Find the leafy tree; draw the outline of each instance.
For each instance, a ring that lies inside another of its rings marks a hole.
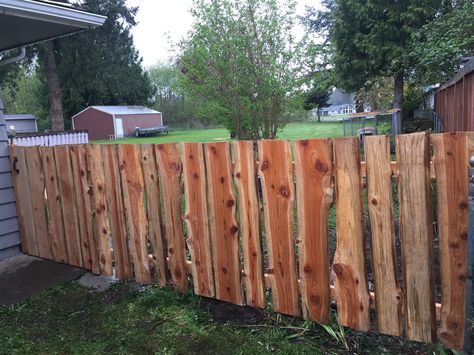
[[[409,49],[409,59],[414,69],[414,75],[417,81],[423,84],[430,84],[441,83],[452,77],[459,68],[462,57],[474,56],[474,3],[470,0],[457,0],[459,1],[446,2],[445,7],[435,19],[424,26],[413,35]]]
[[[298,78],[297,72],[300,47],[295,41],[291,33],[295,18],[295,2],[291,0],[280,1],[276,0],[193,0],[192,12],[195,22],[192,31],[180,44],[179,63],[182,74],[182,82],[185,90],[203,101],[200,111],[217,120],[241,139],[274,138],[283,124],[281,115],[293,92]]]
[[[323,107],[328,107],[329,103],[328,102],[331,96],[330,91],[322,89],[318,87],[314,87],[308,94],[303,104],[304,110],[310,110],[317,109],[317,114],[318,122],[322,121],[320,117],[320,112]]]
[[[306,18],[312,30],[327,36],[327,40],[331,47],[331,59],[337,79],[338,84],[347,91],[358,91],[371,79],[378,76],[392,76],[394,80],[393,107],[403,109],[403,95],[404,79],[412,68],[409,66],[408,53],[412,37],[417,30],[434,19],[441,5],[442,0],[405,0],[390,2],[379,0],[324,0],[326,10],[320,11],[310,10]]]
[[[54,64],[58,80],[64,112],[66,127],[70,127],[70,117],[86,107],[92,105],[137,105],[146,104],[152,93],[151,85],[147,75],[141,67],[141,60],[134,46],[130,30],[135,24],[135,16],[138,8],[127,8],[125,0],[85,0],[82,4],[93,12],[108,16],[103,26],[71,36],[60,38],[39,50],[40,73],[48,78],[50,97],[54,95],[57,88],[54,84]],[[61,129],[61,125],[56,120],[52,119],[53,129]],[[60,107],[55,107],[58,114]],[[51,53],[55,55],[52,59]]]

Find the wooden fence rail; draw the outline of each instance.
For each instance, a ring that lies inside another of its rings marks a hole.
[[[148,145],[78,145],[51,147],[10,147],[23,249],[25,253],[86,268],[94,272],[161,286],[172,285],[178,292],[187,292],[190,274],[195,294],[242,305],[263,308],[267,305],[266,290],[271,291],[271,304],[274,311],[324,323],[329,323],[331,302],[336,301],[339,323],[354,329],[406,336],[414,340],[432,342],[439,338],[447,347],[462,348],[465,329],[464,303],[467,267],[468,211],[468,159],[473,149],[472,138],[467,132],[433,135],[418,133],[398,137],[396,143],[397,163],[391,162],[389,137],[382,136],[366,137],[362,163],[357,138],[317,139],[294,141],[263,140],[257,146],[252,142],[191,143]],[[335,201],[335,214],[330,209]]]

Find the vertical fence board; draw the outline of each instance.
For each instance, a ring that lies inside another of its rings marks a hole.
[[[27,150],[25,155],[27,164],[29,185],[31,197],[33,214],[32,218],[34,218],[36,238],[38,245],[38,255],[43,258],[52,259],[52,255],[51,244],[49,239],[46,207],[45,194],[45,178],[42,166],[42,161],[38,147],[32,147]]]
[[[80,237],[77,202],[75,193],[75,189],[73,173],[71,165],[71,160],[68,147],[66,146],[57,146],[53,147],[57,172],[59,190],[61,197],[61,204],[65,237],[66,245],[68,256],[68,263],[75,266],[82,267],[83,265]]]
[[[145,208],[144,203],[144,183],[137,145],[126,145],[117,145],[118,153],[120,164],[122,186],[125,209],[129,228],[130,238],[130,246],[135,278],[138,283],[151,283],[150,263],[148,258],[147,235],[147,225]]]
[[[357,330],[366,331],[370,330],[369,303],[369,296],[365,264],[365,252],[363,202],[363,194],[361,182],[360,168],[359,139],[347,138],[336,139],[334,143],[334,162],[336,181],[336,221],[337,245],[333,263],[334,283],[337,301],[338,319],[341,324]]]
[[[294,232],[294,181],[290,147],[287,141],[278,141],[264,140],[259,142],[260,162],[260,174],[262,182],[264,213],[267,247],[268,245],[268,276],[272,291],[272,306],[274,311],[297,316],[301,314],[299,301],[298,280],[296,262]]]
[[[241,281],[240,250],[238,228],[235,216],[236,200],[232,187],[232,179],[230,147],[228,142],[219,142],[204,144],[207,170],[207,181],[209,197],[209,219],[215,286],[216,298],[228,302],[241,305],[244,303]]]
[[[467,269],[468,202],[468,179],[469,159],[466,133],[453,133],[451,134],[433,135],[431,139],[434,150],[434,163],[437,181],[438,221],[441,282],[441,324],[439,330],[439,336],[442,342],[448,347],[462,350],[464,337],[464,322],[465,304],[464,304]]]
[[[249,141],[239,141],[234,143],[235,166],[234,169],[235,183],[238,190],[240,233],[242,242],[244,273],[244,282],[246,297],[246,304],[254,307],[265,308],[266,302],[265,288],[263,266],[263,255],[261,242],[260,221],[260,208],[258,199],[257,184],[257,175],[255,153],[253,142]]]
[[[400,210],[400,233],[402,245],[403,272],[404,278],[406,332],[410,339],[427,342],[435,341],[435,319],[433,245],[432,209],[432,195],[429,169],[430,159],[429,142],[427,133],[417,133],[408,135],[397,136],[396,143],[396,150],[399,173],[398,179]]]
[[[93,216],[92,220],[93,226],[94,243],[95,253],[98,255],[99,269],[102,274],[108,275],[112,275],[112,256],[110,250],[110,227],[108,217],[108,206],[105,194],[105,179],[102,162],[101,149],[99,145],[86,145],[87,161],[90,177],[91,208],[93,212]]]
[[[329,322],[330,300],[330,271],[328,235],[329,211],[333,200],[332,177],[332,158],[331,145],[328,139],[295,141],[294,149],[298,221],[298,247],[300,258],[299,268],[300,274],[300,285],[304,317],[325,324]]]
[[[12,164],[12,178],[15,186],[14,191],[15,195],[18,219],[22,252],[30,255],[39,256],[39,247],[36,234],[35,223],[33,216],[33,208],[30,189],[29,176],[26,159],[28,152],[25,148],[22,147],[12,146],[10,152],[10,160]]]
[[[62,213],[60,195],[58,184],[58,178],[57,174],[53,148],[47,147],[40,147],[40,150],[45,178],[48,212],[48,233],[51,245],[53,260],[58,262],[67,263],[68,261],[67,249],[65,239]]]
[[[116,150],[116,146],[107,144],[102,146],[102,154],[104,167],[105,187],[106,195],[108,203],[108,209],[110,225],[114,254],[115,276],[121,280],[126,280],[132,278],[132,273],[128,240],[128,234],[120,175],[119,162],[118,156]]]
[[[76,202],[78,205],[78,215],[81,222],[79,225],[81,238],[81,246],[83,262],[83,267],[90,270],[96,274],[100,274],[100,269],[98,259],[98,251],[95,246],[92,217],[90,193],[89,188],[89,175],[88,166],[86,158],[86,147],[82,145],[80,146],[71,146],[70,149],[71,160],[74,178],[74,183],[76,187]]]
[[[148,238],[151,244],[153,251],[153,260],[155,271],[155,278],[159,286],[163,287],[167,285],[168,281],[168,271],[166,255],[166,245],[162,229],[161,206],[158,174],[157,165],[155,158],[154,146],[150,144],[140,145],[141,151],[141,160],[146,197],[146,207],[148,222]]]
[[[208,210],[206,196],[206,176],[203,153],[203,145],[200,143],[185,143],[183,146],[183,165],[186,206],[185,220],[188,227],[188,245],[191,255],[192,269],[194,288],[195,294],[210,297],[215,297],[214,281],[211,257],[211,250],[208,219]]]
[[[392,171],[390,160],[390,138],[386,136],[365,137],[364,144],[367,174],[367,202],[371,228],[372,248],[372,266],[374,277],[376,298],[375,296],[377,330],[382,333],[398,336],[402,334],[402,292],[399,285],[397,267],[395,240],[395,230],[393,220]]]
[[[167,248],[167,252],[169,260],[169,266],[172,282],[175,289],[183,293],[187,291],[188,287],[188,278],[186,268],[185,243],[181,215],[181,172],[182,168],[179,154],[176,148],[176,144],[162,144],[155,146],[155,149],[162,194],[164,223]]]

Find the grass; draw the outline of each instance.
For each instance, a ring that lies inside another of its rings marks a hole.
[[[136,284],[120,283],[101,293],[93,293],[73,281],[48,290],[24,303],[8,307],[0,305],[0,354],[7,354],[101,354],[105,353],[128,354],[263,354],[275,352],[287,354],[386,353],[445,354],[444,350],[438,345],[426,345],[399,338],[370,334],[357,333],[334,325],[323,327],[317,324],[275,314],[269,311],[260,311],[231,305],[194,296],[190,293],[184,295],[178,294],[169,289],[159,289],[155,287],[139,288]]]
[[[167,135],[162,135],[153,137],[131,138],[125,138],[113,141],[107,140],[102,140],[94,141],[94,143],[120,143],[124,144],[147,143],[189,142],[207,142],[227,140],[230,139],[228,131],[223,128],[212,128],[210,129],[174,129]],[[287,124],[284,128],[278,135],[278,139],[289,139],[289,140],[305,138],[338,137],[343,136],[343,127],[341,122],[307,122],[305,123],[293,123]]]

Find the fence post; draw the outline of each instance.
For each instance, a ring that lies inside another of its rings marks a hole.
[[[465,325],[464,348],[464,352],[468,354],[472,354],[473,347],[474,309],[474,296],[473,292],[474,282],[474,156],[471,156],[469,162],[470,166],[469,173],[469,220],[468,243],[468,250],[467,277],[465,299]]]

